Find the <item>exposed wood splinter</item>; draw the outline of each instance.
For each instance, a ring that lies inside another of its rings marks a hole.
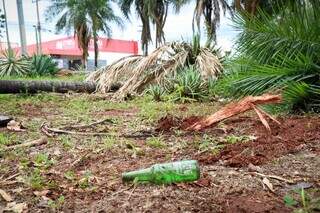
[[[212,125],[239,114],[243,113],[252,109],[255,110],[264,126],[270,131],[271,131],[270,127],[267,122],[265,116],[268,117],[279,125],[281,123],[270,115],[265,112],[257,107],[257,105],[266,104],[277,103],[281,103],[282,99],[280,95],[275,95],[265,94],[261,96],[249,96],[237,102],[230,103],[212,115],[190,126],[187,130],[201,130]]]

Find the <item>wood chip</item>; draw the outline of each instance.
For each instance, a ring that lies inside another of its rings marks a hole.
[[[264,185],[266,185],[271,192],[274,192],[273,186],[271,182],[270,182],[268,178],[264,177],[262,181]]]
[[[6,202],[10,202],[13,201],[12,197],[6,192],[4,190],[0,189],[0,194],[2,197]]]
[[[279,176],[273,175],[268,175],[256,172],[252,172],[254,173],[250,173],[248,174],[253,174],[263,177],[265,177],[278,180],[281,181],[289,183],[291,183],[291,184],[295,182],[292,180],[286,179]]]

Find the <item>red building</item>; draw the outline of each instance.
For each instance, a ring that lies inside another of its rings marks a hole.
[[[79,49],[77,41],[74,37],[65,37],[67,38],[58,39],[50,41],[42,42],[42,53],[49,55],[56,59],[60,68],[65,68],[69,69],[74,68],[76,64],[80,65],[81,61],[82,51]],[[138,41],[131,41],[115,39],[100,38],[98,42],[99,50],[99,60],[98,62],[99,66],[104,66],[113,62],[114,61],[126,56],[138,54]],[[93,42],[90,42],[89,50],[88,65],[88,70],[93,69],[94,61],[94,51]],[[32,44],[27,46],[28,55],[32,55],[37,53],[37,48],[36,44]],[[14,48],[19,52],[21,48]]]

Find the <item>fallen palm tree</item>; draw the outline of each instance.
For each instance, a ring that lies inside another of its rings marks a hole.
[[[33,81],[25,80],[0,80],[0,93],[4,94],[9,93],[29,93],[46,92],[50,92],[65,93],[69,91],[83,93],[93,93],[96,89],[96,84],[91,82],[75,82],[53,81],[45,81],[31,80]]]
[[[259,118],[268,131],[272,131],[265,117],[266,116],[275,122],[280,125],[280,124],[277,120],[267,113],[260,109],[257,105],[266,104],[279,103],[283,100],[280,95],[275,95],[265,94],[261,96],[249,96],[237,102],[230,103],[212,115],[190,126],[187,130],[200,130],[215,124],[222,121],[226,119],[253,109],[257,114]]]
[[[208,48],[200,47],[199,40],[191,44],[174,42],[162,46],[153,51],[149,56],[132,56],[123,58],[89,75],[86,81],[92,81],[97,83],[97,92],[104,93],[108,92],[113,84],[120,84],[122,85],[119,90],[115,93],[114,97],[124,97],[130,94],[140,94],[150,85],[154,84],[165,85],[167,79],[176,76],[181,69],[188,66],[193,66],[200,72],[201,76],[204,80],[209,79],[215,79],[222,71],[222,66],[218,57]]]

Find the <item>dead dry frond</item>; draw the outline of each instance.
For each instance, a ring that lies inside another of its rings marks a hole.
[[[114,97],[122,98],[130,94],[140,94],[144,91],[146,87],[152,84],[165,84],[167,77],[174,77],[180,69],[190,65],[191,58],[195,61],[195,65],[204,79],[212,78],[213,79],[217,77],[221,72],[222,66],[217,56],[216,56],[206,48],[201,48],[197,56],[192,55],[192,48],[190,44],[183,42],[182,43],[174,42],[163,45],[155,50],[147,56],[131,56],[123,58],[89,75],[86,81],[93,81],[97,83],[97,92],[103,93],[107,93],[114,84],[120,84],[122,85],[119,90],[115,93]]]

